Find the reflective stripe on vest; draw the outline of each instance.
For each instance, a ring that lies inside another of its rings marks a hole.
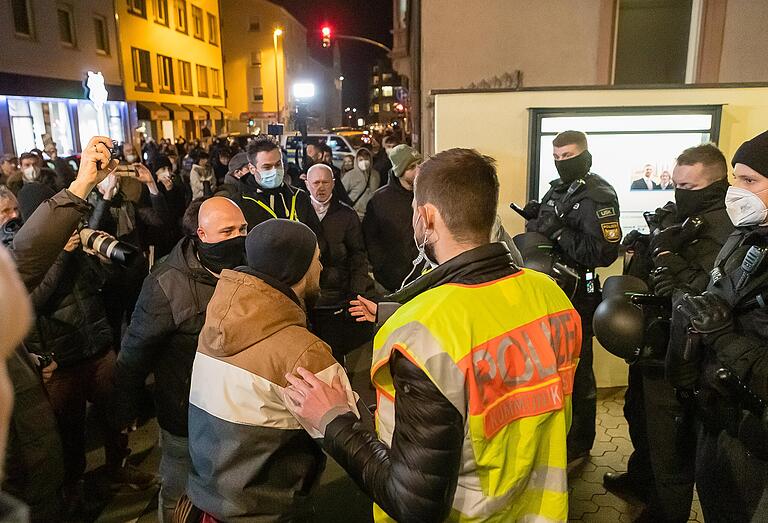
[[[378,404],[376,416],[378,436],[390,446],[394,429],[395,393],[388,363],[393,351],[397,350],[423,371],[464,418],[466,432],[456,493],[449,521],[565,521],[567,517],[566,435],[570,425],[573,378],[581,344],[580,318],[564,294],[548,276],[526,269],[508,277],[482,285],[447,284],[427,291],[401,307],[377,333],[374,344],[372,380],[377,390]],[[376,507],[376,521],[389,520],[385,513]]]
[[[283,201],[285,211],[287,215],[287,219],[294,221],[299,221],[296,210],[296,204],[298,192],[293,194],[291,204],[291,209],[289,213],[288,210],[285,206],[285,202]],[[261,201],[251,197],[247,196],[243,196],[243,200],[244,199],[252,201],[256,203],[271,215],[272,217],[277,219],[278,217],[275,211],[270,207]],[[281,196],[282,199],[282,193]]]

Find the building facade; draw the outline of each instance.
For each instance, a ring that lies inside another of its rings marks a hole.
[[[369,91],[370,101],[367,122],[375,130],[382,130],[387,127],[391,127],[395,129],[404,129],[407,122],[404,103],[406,90],[402,85],[400,75],[393,69],[388,60],[383,60],[373,66]]]
[[[249,133],[266,130],[268,123],[284,123],[286,131],[295,131],[294,118],[297,102],[292,89],[296,83],[313,83],[316,95],[308,102],[309,124],[311,130],[339,125],[341,112],[341,83],[337,59],[334,66],[328,66],[310,58],[307,46],[307,29],[285,9],[265,0],[222,0],[221,5],[227,103],[233,114],[230,124],[233,130]]]
[[[126,98],[129,103],[131,124],[142,134],[158,139],[182,137],[189,139],[225,132],[230,114],[225,103],[219,5],[217,0],[115,0],[115,16],[119,33],[120,55]]]
[[[19,154],[34,148],[44,149],[43,139],[46,134],[56,143],[61,156],[76,155],[93,135],[102,134],[123,142],[128,135],[127,108],[119,69],[117,32],[111,2],[89,0],[67,3],[50,0],[15,0],[5,3],[4,16],[0,18],[0,119],[0,152]],[[90,87],[96,91],[103,78],[107,94],[107,102],[99,108],[89,99],[89,71],[91,75]]]
[[[432,152],[434,140],[432,91],[450,89],[499,89],[562,86],[596,86],[722,84],[768,81],[768,34],[763,27],[768,15],[768,3],[749,0],[599,0],[532,2],[524,0],[485,0],[480,8],[474,3],[457,0],[393,0],[394,28],[393,66],[405,79],[411,100],[410,109],[414,120],[413,141],[427,153]]]

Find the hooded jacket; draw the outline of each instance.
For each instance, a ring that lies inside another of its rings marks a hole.
[[[367,171],[364,171],[359,168],[358,162],[361,152],[367,152],[372,157],[373,155],[365,148],[356,150],[354,168],[350,171],[343,175],[342,180],[343,185],[353,203],[352,206],[362,220],[365,215],[368,203],[380,185],[380,173],[373,168],[373,161],[371,158],[371,165]]]
[[[233,271],[224,269],[208,307],[193,366],[190,396],[189,425],[189,445],[192,464],[188,485],[188,495],[193,505],[221,521],[306,521],[311,506],[308,494],[321,475],[325,462],[324,454],[311,437],[322,437],[317,431],[308,434],[286,408],[284,392],[287,382],[284,375],[302,366],[329,384],[338,374],[349,391],[349,402],[354,411],[354,398],[344,371],[333,358],[327,345],[307,330],[305,313],[297,297],[290,289],[266,276],[254,273],[245,266]]]
[[[203,267],[196,255],[192,238],[183,238],[166,259],[157,264],[152,272],[145,280],[128,328],[123,338],[115,369],[115,423],[122,428],[127,426],[138,416],[146,378],[151,372],[155,373],[155,397],[159,426],[176,436],[186,437],[188,429],[188,403],[192,366],[196,352],[199,334],[204,323],[206,310],[218,280]]]

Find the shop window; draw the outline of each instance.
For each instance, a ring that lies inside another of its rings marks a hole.
[[[75,31],[73,10],[72,5],[62,4],[57,7],[57,13],[59,29],[59,37],[61,43],[68,47],[76,47],[76,35]]]
[[[252,51],[251,54],[251,65],[255,67],[261,67],[262,63],[262,55],[260,51]]]
[[[139,49],[134,47],[132,50],[133,74],[135,87],[136,90],[145,91],[152,91],[152,80],[150,56],[149,51]]]
[[[209,12],[207,16],[209,36],[209,43],[213,45],[218,45],[218,26],[217,17]]]
[[[264,99],[263,94],[263,88],[261,87],[253,87],[252,90],[252,101],[255,103],[263,103]]]
[[[141,17],[146,18],[146,0],[127,0],[128,12],[137,16]]]
[[[381,91],[383,97],[392,97],[393,95],[393,87],[390,85],[384,85],[386,86],[382,86]]]
[[[168,0],[154,0],[154,18],[156,23],[167,26],[169,25],[168,6]]]
[[[249,24],[248,29],[249,32],[260,32],[260,17],[253,15],[252,15],[249,20]]]
[[[214,98],[221,98],[220,85],[220,70],[211,68],[210,73],[211,71],[211,96]]]
[[[203,97],[208,97],[208,88],[207,67],[200,65],[196,65],[197,77],[197,92],[198,96]]]
[[[108,127],[109,131],[108,136],[120,142],[125,142],[123,121],[121,113],[121,107],[125,102],[110,102],[105,105],[105,110],[108,120]]]
[[[11,5],[13,13],[14,28],[17,35],[29,37],[34,37],[33,26],[33,18],[29,0],[11,0]]]
[[[174,93],[173,60],[171,57],[159,55],[157,56],[158,68],[158,84],[160,92],[165,93]]]
[[[383,106],[383,112],[391,112],[391,104],[389,103],[384,103]]]
[[[204,30],[203,13],[202,9],[198,7],[193,5],[191,7],[193,26],[193,36],[198,39],[204,40]]]
[[[188,34],[187,21],[187,9],[186,0],[175,0],[175,20],[176,30],[183,33]]]
[[[685,82],[693,0],[658,0],[651,2],[640,0],[620,0],[619,4],[616,42],[614,84],[681,84]]]
[[[9,98],[8,103],[12,134],[15,148],[18,153],[25,152],[35,148],[43,149],[43,134],[50,133],[58,148],[60,156],[68,156],[74,154],[74,144],[71,132],[68,109],[66,102],[47,101],[25,98]]]
[[[380,112],[380,108],[379,104],[374,104],[373,107],[373,111],[374,113],[378,113]]]
[[[94,16],[94,29],[97,53],[105,55],[109,55],[110,51],[109,42],[108,26],[105,18],[97,15],[98,16]]]
[[[191,63],[185,61],[179,60],[179,73],[180,94],[187,95],[193,95],[192,80]]]

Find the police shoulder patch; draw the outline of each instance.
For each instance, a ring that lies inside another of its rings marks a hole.
[[[608,207],[601,209],[597,210],[596,214],[598,219],[600,219],[614,216],[616,215],[615,211],[613,207]]]
[[[608,222],[601,225],[602,234],[606,240],[612,243],[619,242],[621,239],[621,232],[620,227],[618,222],[614,221],[612,222]]]

